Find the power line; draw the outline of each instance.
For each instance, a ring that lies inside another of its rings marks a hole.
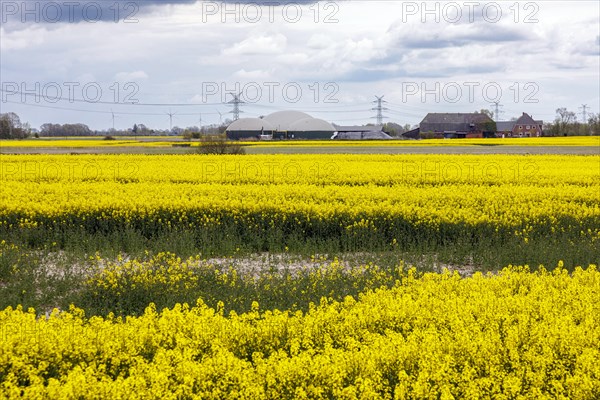
[[[28,96],[30,97],[41,98],[50,102],[67,101],[71,103],[99,104],[110,105],[142,106],[150,106],[163,107],[168,106],[177,107],[200,106],[209,106],[220,105],[224,103],[147,103],[133,102],[129,103],[99,100],[93,101],[82,99],[69,98],[50,96],[45,95],[41,93],[29,93],[17,91],[10,91],[0,88],[0,92],[8,93],[10,95],[21,95],[22,99]]]
[[[337,119],[333,121],[335,123],[340,122],[357,121],[363,121],[366,119],[362,118],[352,118],[350,119]]]
[[[309,111],[312,113],[337,113],[345,113],[366,112],[370,113],[371,110],[363,109],[352,109],[350,110],[342,110],[330,111],[326,110],[316,111]]]
[[[587,121],[587,110],[588,106],[587,104],[583,104],[579,109],[582,109],[583,123],[586,123]]]
[[[499,115],[503,112],[499,110],[500,107],[504,107],[497,101],[491,104],[489,104],[495,108],[495,110],[493,116],[496,121],[499,121]]]
[[[396,111],[392,109],[388,109],[387,112],[393,114],[397,116],[408,117],[422,118],[423,116],[423,114],[418,114],[409,112],[397,111]]]
[[[233,96],[233,99],[226,104],[232,104],[234,109],[230,112],[233,114],[233,119],[234,121],[239,119],[239,114],[244,112],[240,110],[240,106],[241,104],[245,104],[245,102],[240,99],[242,92],[238,93],[237,95],[229,93]]]
[[[132,112],[118,111],[95,110],[82,109],[76,108],[56,106],[38,104],[26,103],[6,100],[2,102],[13,104],[41,108],[63,110],[68,111],[88,113],[105,114],[114,114],[115,116],[122,115],[150,116],[161,116],[165,113]],[[178,113],[178,115],[183,116],[195,116],[199,113]],[[209,115],[216,115],[219,113],[205,112],[202,114]]]
[[[8,100],[4,100],[3,102],[20,105],[27,106],[42,108],[50,109],[54,109],[70,111],[81,112],[93,113],[102,114],[111,114],[111,112],[109,111],[90,110],[71,108],[55,106],[51,106],[36,104],[25,103],[21,102],[17,102]]]
[[[285,110],[285,107],[252,103],[247,103],[241,100],[241,93],[237,95],[232,94],[233,99],[226,103],[143,103],[139,102],[135,103],[126,103],[107,101],[93,101],[81,99],[48,96],[41,93],[29,93],[0,89],[0,92],[8,93],[11,95],[20,95],[25,99],[33,96],[38,99],[41,98],[51,103],[60,102],[64,102],[96,105],[129,106],[168,107],[210,106],[226,104],[233,104],[234,108],[233,112],[234,118],[239,119],[239,114],[244,112],[240,110],[241,103],[248,107],[281,110]],[[35,104],[24,101],[18,102],[19,101],[4,100],[4,102],[15,104],[20,104],[42,108],[61,109],[70,111],[87,112],[103,113],[119,115],[151,115],[155,116],[162,115],[161,113],[144,113],[138,112],[108,111],[88,110],[66,107]],[[372,103],[355,103],[350,105],[334,104],[323,105],[323,107],[303,107],[307,112],[324,113],[330,112],[332,113],[355,112],[357,111],[345,109],[350,106],[357,106],[366,105]],[[196,113],[178,113],[178,115],[199,115]],[[236,111],[236,101],[237,103],[237,114]]]
[[[373,110],[377,110],[377,115],[373,118],[376,118],[378,126],[379,125],[383,125],[383,119],[384,117],[382,113],[383,110],[389,110],[381,105],[384,103],[387,103],[387,101],[383,100],[383,95],[381,96],[376,96],[376,100],[372,102],[378,105],[374,108],[371,109]]]
[[[430,112],[431,108],[427,108],[411,106],[403,103],[403,104],[396,103],[394,102],[388,101],[387,104],[392,106],[397,107],[403,108],[412,109],[416,111]]]

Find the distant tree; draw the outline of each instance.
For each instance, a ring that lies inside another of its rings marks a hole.
[[[574,129],[573,125],[576,120],[576,115],[573,111],[569,111],[564,107],[556,109],[555,125],[557,125],[559,135],[566,135],[570,133],[574,134],[575,129]]]
[[[544,122],[543,127],[543,135],[546,136],[558,136],[559,134],[559,128],[552,122]]]
[[[28,124],[22,124],[19,117],[16,113],[10,112],[8,113],[0,114],[0,139],[24,139],[29,135],[30,129]]]
[[[143,136],[149,135],[153,133],[153,131],[144,124],[140,123],[141,124],[137,124],[137,134]]]
[[[40,126],[40,136],[49,136],[47,137],[53,136],[57,136],[58,134],[57,133],[61,126],[57,124],[45,123]]]
[[[588,123],[589,134],[594,135],[600,135],[600,114],[597,114],[591,113],[587,121]]]
[[[475,113],[484,114],[493,119],[493,112],[487,109],[482,109],[479,111],[475,111]]]
[[[40,136],[54,137],[61,136],[91,136],[95,134],[87,125],[79,123],[73,124],[66,124],[62,125],[58,124],[44,123],[40,128]]]
[[[394,137],[400,136],[401,134],[405,132],[405,129],[399,124],[393,122],[389,122],[383,125],[383,131]]]
[[[187,140],[196,139],[197,139],[201,138],[201,131],[199,127],[193,126],[194,127],[189,127],[184,130],[182,134],[183,138]]]

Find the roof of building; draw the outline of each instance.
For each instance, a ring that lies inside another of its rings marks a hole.
[[[516,120],[515,124],[524,125],[537,125],[541,124],[539,122],[534,120],[531,116],[524,112],[523,111],[523,115]]]
[[[493,120],[487,115],[480,113],[428,113],[423,120],[422,123],[446,123],[457,124],[474,123],[489,122]]]
[[[341,126],[335,125],[337,131],[340,132],[381,132],[383,128],[381,125],[377,125],[355,126]]]
[[[402,136],[406,138],[414,139],[418,139],[420,135],[420,128],[416,128],[403,133],[402,132]]]
[[[487,115],[482,113],[428,113],[419,125],[421,132],[470,132],[476,130],[481,130],[485,129],[484,124],[495,122]]]
[[[269,122],[264,119],[256,118],[242,118],[237,120],[232,123],[227,127],[227,131],[273,131],[274,129],[273,125]]]
[[[324,120],[315,118],[309,117],[294,122],[289,126],[288,131],[297,132],[330,132],[332,133],[336,131],[332,124]]]
[[[512,131],[515,124],[515,121],[497,121],[496,123],[496,127],[498,132],[503,132]]]
[[[307,118],[312,118],[310,115],[303,112],[292,110],[287,111],[281,111],[275,112],[264,117],[264,121],[265,120],[271,123],[273,127],[279,131],[288,131],[293,123]]]
[[[335,139],[346,140],[381,140],[394,139],[384,132],[380,131],[368,131],[362,132],[342,131],[338,131],[335,136]]]

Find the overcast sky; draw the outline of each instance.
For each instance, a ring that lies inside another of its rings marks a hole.
[[[1,0],[0,43],[2,94],[2,112],[13,111],[35,128],[44,123],[86,123],[93,129],[111,128],[114,118],[116,128],[126,128],[141,122],[153,128],[168,128],[173,113],[173,125],[182,126],[216,123],[231,117],[228,92],[241,92],[243,116],[254,117],[285,109],[297,109],[332,122],[348,125],[375,122],[372,100],[384,94],[386,121],[415,125],[429,112],[471,112],[500,103],[500,121],[528,113],[537,119],[552,120],[558,107],[566,107],[582,118],[582,105],[587,104],[587,112],[600,112],[600,10],[598,1],[478,2],[425,2],[385,1],[351,1],[290,2],[286,5],[202,2],[189,0],[131,1],[94,1],[62,2]]]

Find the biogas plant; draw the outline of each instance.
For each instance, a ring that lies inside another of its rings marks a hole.
[[[336,131],[335,127],[327,121],[315,118],[303,112],[290,110],[291,111],[279,111],[260,118],[242,118],[235,121],[227,128],[227,137],[234,140],[258,138],[289,139],[331,139]]]
[[[324,120],[313,117],[306,113],[299,111],[290,110],[275,112],[266,116],[258,118],[239,118],[229,125],[226,131],[228,139],[235,140],[249,140],[258,139],[263,140],[284,139],[391,139],[391,137],[382,131],[382,126],[335,126]]]

